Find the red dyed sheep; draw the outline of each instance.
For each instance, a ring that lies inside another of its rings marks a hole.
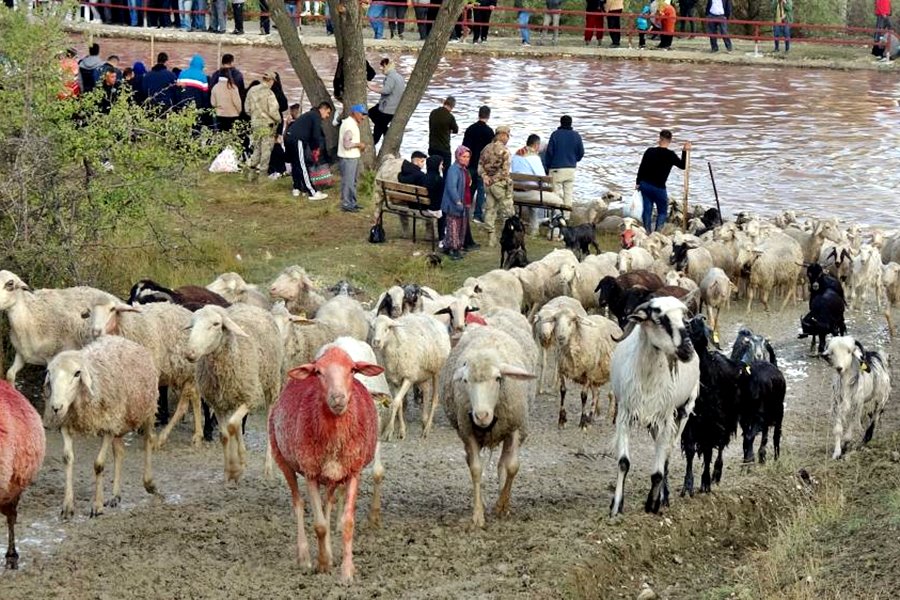
[[[41,466],[45,453],[45,436],[44,429],[40,416],[22,394],[6,381],[0,381],[0,512],[7,518],[8,536],[8,546],[5,556],[7,569],[17,569],[19,556],[15,547],[15,525],[17,518],[17,505],[23,491],[31,483]]]
[[[378,432],[378,418],[375,406],[367,389],[353,376],[356,372],[370,377],[382,373],[382,367],[367,362],[354,362],[345,351],[335,347],[327,350],[317,361],[291,369],[288,374],[291,379],[284,388],[269,417],[269,440],[274,459],[284,475],[290,489],[298,528],[298,560],[303,566],[311,567],[309,548],[304,527],[304,505],[297,483],[296,472],[306,478],[318,543],[318,572],[327,572],[331,569],[330,515],[334,502],[335,488],[346,485],[346,500],[341,522],[343,549],[341,576],[344,581],[351,581],[353,576],[352,548],[355,507],[360,471],[374,459]],[[326,502],[324,510],[319,486],[325,486]]]

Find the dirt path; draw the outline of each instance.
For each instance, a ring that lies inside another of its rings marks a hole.
[[[410,435],[406,440],[384,445],[385,484],[382,528],[373,530],[365,522],[371,488],[365,479],[358,508],[355,553],[358,581],[351,587],[339,586],[336,576],[305,573],[293,561],[296,531],[286,486],[280,475],[268,482],[262,478],[264,440],[261,415],[252,417],[248,425],[249,466],[239,487],[223,486],[221,449],[217,443],[191,449],[187,424],[180,426],[166,448],[155,457],[157,486],[165,496],[157,500],[146,495],[140,484],[141,456],[139,439],[130,440],[126,457],[122,505],[99,518],[88,519],[93,459],[98,445],[96,440],[76,439],[76,519],[62,524],[57,516],[64,480],[59,433],[48,434],[48,458],[38,480],[21,502],[20,537],[21,571],[0,573],[0,598],[222,598],[228,596],[250,598],[555,598],[576,596],[575,573],[598,556],[607,540],[655,525],[661,536],[681,511],[718,511],[740,490],[737,443],[728,450],[722,485],[711,498],[673,499],[673,507],[659,518],[638,512],[649,485],[650,437],[640,432],[633,436],[633,470],[626,487],[626,517],[613,522],[606,518],[616,466],[611,451],[612,426],[606,421],[582,436],[577,429],[556,430],[557,397],[543,395],[532,405],[530,434],[521,453],[521,470],[513,491],[513,515],[503,522],[489,515],[486,529],[473,532],[469,526],[471,494],[462,445],[439,411],[436,430],[426,442],[419,439],[418,408],[409,411]],[[750,324],[772,338],[788,383],[783,453],[826,453],[831,373],[822,361],[806,356],[807,344],[795,339],[798,309],[770,315],[755,313]],[[869,345],[897,351],[887,338],[883,320],[872,311],[853,315],[848,327]],[[642,565],[617,565],[631,580],[622,584],[621,595],[633,598],[639,587]],[[497,497],[496,454],[487,470],[486,497],[489,508]],[[730,343],[744,316],[734,310],[725,317],[722,339]],[[683,458],[673,460],[672,487],[678,491],[683,473]],[[890,405],[882,432],[896,427],[898,407]],[[673,582],[666,582],[668,598],[692,597]],[[576,414],[577,394],[570,392],[569,415]],[[597,458],[577,457],[582,445]],[[736,554],[723,553],[722,561],[737,561]]]

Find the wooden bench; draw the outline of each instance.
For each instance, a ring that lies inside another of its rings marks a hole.
[[[564,209],[568,209],[563,203],[555,198],[545,197],[545,194],[549,194],[554,192],[553,182],[551,177],[520,173],[511,173],[514,194],[516,192],[536,192],[536,199],[516,199],[514,195],[514,204],[520,217],[523,208]]]
[[[438,218],[425,213],[425,209],[415,207],[416,204],[429,205],[430,201],[427,188],[395,181],[377,180],[375,184],[380,186],[383,194],[384,201],[382,207],[382,212],[386,212],[403,217],[407,217],[413,219],[412,242],[416,243],[416,223],[418,219],[430,223],[432,252],[436,251],[436,247],[438,239],[437,226]]]

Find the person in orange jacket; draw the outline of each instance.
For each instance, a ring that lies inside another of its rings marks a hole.
[[[660,42],[658,48],[668,50],[671,48],[676,21],[676,10],[672,5],[670,0],[661,0],[658,6],[658,14],[661,25],[662,32],[660,35]]]

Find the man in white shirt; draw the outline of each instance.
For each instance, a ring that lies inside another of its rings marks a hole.
[[[342,122],[339,133],[338,156],[340,160],[341,184],[341,210],[347,212],[358,212],[360,208],[357,203],[356,191],[359,161],[363,150],[367,147],[360,139],[359,124],[365,119],[368,112],[364,104],[352,105],[350,117]]]
[[[546,172],[539,153],[541,142],[540,136],[532,133],[527,139],[524,147],[516,151],[512,157],[511,166],[511,172],[515,173],[542,176],[546,176]],[[527,220],[531,235],[537,235],[541,219],[549,218],[549,210],[530,207],[527,211],[528,216]],[[514,191],[514,200],[530,200],[535,201],[539,196],[536,191]],[[553,192],[544,192],[544,198],[550,201],[561,202],[560,197]]]
[[[707,17],[714,20],[708,22],[708,32],[710,35],[711,52],[718,52],[718,42],[719,36],[723,38],[727,53],[732,51],[732,42],[728,36],[727,25],[727,19],[731,18],[733,11],[733,5],[732,0],[707,0],[707,5],[706,9]]]

